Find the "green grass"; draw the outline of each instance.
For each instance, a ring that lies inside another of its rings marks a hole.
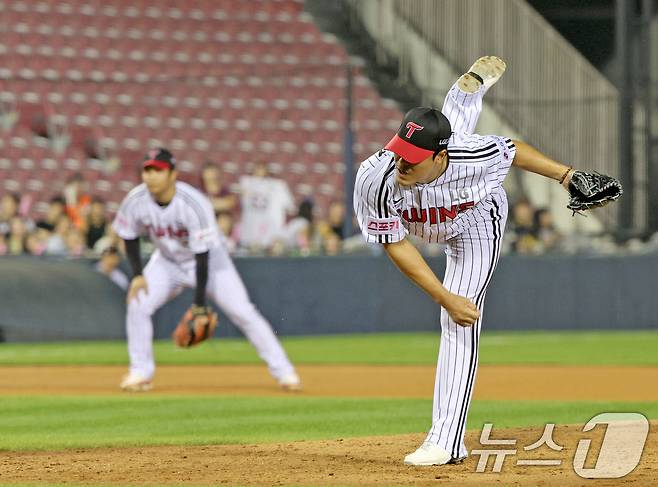
[[[429,426],[431,403],[429,399],[316,398],[299,396],[276,397],[172,396],[155,394],[143,395],[97,396],[0,396],[0,450],[42,450],[109,446],[194,445],[306,440],[424,432]],[[658,365],[658,332],[485,332],[481,339],[480,364]],[[438,333],[425,333],[292,337],[282,340],[292,359],[299,364],[435,364],[439,340]],[[475,401],[470,410],[468,429],[479,429],[484,422],[493,422],[496,428],[539,425],[549,422],[582,424],[598,413],[606,411],[643,412],[648,418],[658,418],[658,402],[634,403],[613,402]],[[76,342],[72,343],[50,343],[0,344],[0,365],[126,365],[127,357],[125,342]],[[244,339],[216,339],[196,349],[178,351],[168,340],[157,342],[155,347],[158,364],[242,364],[261,363],[253,349]]]
[[[422,432],[429,427],[431,400],[314,398],[292,397],[275,398],[162,396],[152,394],[141,396],[92,396],[86,397],[60,396],[3,397],[0,407],[0,450],[43,450],[113,446],[180,445],[228,444],[323,439]],[[536,425],[551,423],[584,423],[596,414],[606,411],[642,412],[649,418],[658,418],[658,403],[499,401],[474,401],[469,416],[468,429],[479,428],[486,422],[493,422],[495,428]]]
[[[554,364],[577,365],[658,365],[658,331],[610,332],[485,332],[481,336],[480,364]],[[438,333],[403,333],[342,335],[284,338],[283,343],[293,361],[300,364],[389,364],[412,365],[422,364],[435,365],[439,340]],[[127,357],[125,342],[93,342],[0,344],[0,365],[126,365]],[[158,364],[243,364],[260,363],[252,346],[243,339],[214,339],[195,349],[189,350],[176,349],[169,340],[157,341],[154,347]]]

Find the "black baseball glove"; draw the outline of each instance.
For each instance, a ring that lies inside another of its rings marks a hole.
[[[610,202],[616,200],[622,195],[623,191],[622,187],[619,181],[612,177],[597,173],[588,173],[581,171],[575,171],[572,176],[568,186],[570,197],[567,208],[573,211],[574,213],[604,206]]]

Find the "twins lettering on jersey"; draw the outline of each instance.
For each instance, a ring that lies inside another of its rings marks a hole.
[[[458,214],[474,206],[475,204],[472,188],[462,188],[460,189],[450,189],[449,192],[452,200],[458,202],[448,207],[443,207],[417,208],[413,208],[398,212],[405,221],[412,223],[425,223],[429,220],[430,224],[445,223],[448,219],[452,220],[456,218]],[[394,201],[394,204],[401,202]]]
[[[404,210],[401,215],[404,220],[411,223],[426,223],[428,220],[428,215],[430,224],[445,223],[447,219],[453,220],[460,213],[474,206],[476,202],[472,201],[462,203],[454,204],[449,208],[444,207],[423,209],[412,208],[409,210]]]
[[[161,238],[165,237],[174,238],[181,241],[186,242],[189,237],[189,233],[187,229],[182,227],[173,227],[169,225],[165,227],[148,224],[144,226],[149,235],[153,238]]]
[[[461,188],[448,190],[452,201],[456,201],[449,207],[443,206],[439,207],[419,208],[414,207],[402,210],[404,198],[392,199],[392,203],[398,215],[405,221],[409,223],[426,223],[428,222],[432,225],[443,224],[449,220],[453,220],[461,213],[475,206],[475,200],[473,188]],[[366,225],[367,233],[371,235],[392,235],[398,232],[400,224],[400,219],[396,217],[388,218],[377,218],[369,215],[366,220]]]

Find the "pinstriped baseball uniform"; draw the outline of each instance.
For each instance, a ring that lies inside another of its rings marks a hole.
[[[429,243],[446,243],[447,264],[443,284],[451,292],[469,298],[482,313],[486,290],[500,255],[500,246],[507,215],[507,199],[502,184],[515,155],[515,147],[510,139],[496,136],[481,136],[472,133],[482,108],[484,89],[472,94],[464,93],[455,84],[448,93],[442,110],[454,131],[448,142],[448,166],[444,174],[430,183],[403,186],[396,183],[396,169],[393,152],[381,150],[362,163],[356,177],[354,197],[354,209],[363,234],[368,242],[395,243],[412,234]],[[441,340],[435,386],[432,425],[426,439],[451,453],[453,459],[467,456],[463,440],[467,414],[472,394],[478,360],[478,348],[481,318],[471,328],[456,325],[445,310],[441,309]]]
[[[292,373],[294,369],[270,325],[258,311],[250,300],[244,285],[224,245],[225,238],[217,226],[211,203],[202,193],[184,182],[175,182],[175,196],[167,206],[157,205],[144,183],[137,186],[124,199],[113,223],[118,236],[129,241],[146,234],[157,248],[145,268],[143,274],[148,286],[148,293],[141,293],[129,303],[127,313],[127,333],[131,372],[151,379],[155,370],[152,342],[153,334],[152,314],[185,287],[195,288],[196,282],[196,267],[195,254],[209,252],[209,262],[207,292],[210,297],[251,342],[260,356],[267,364],[272,375],[278,379]]]

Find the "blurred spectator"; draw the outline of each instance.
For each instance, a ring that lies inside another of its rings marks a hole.
[[[339,238],[341,241],[345,238],[343,229],[343,225],[345,214],[345,207],[342,201],[333,201],[330,205],[328,211],[328,221],[330,226],[332,230]]]
[[[87,248],[93,249],[97,241],[101,239],[105,235],[108,224],[106,217],[106,210],[104,201],[98,198],[94,198],[89,207],[89,211],[83,226],[85,234]]]
[[[236,196],[230,193],[227,187],[222,184],[219,168],[213,162],[206,162],[202,168],[201,177],[201,186],[202,190],[209,198],[213,204],[213,208],[216,214],[220,212],[227,212],[232,214],[236,211],[237,201]]]
[[[87,247],[86,247],[84,234],[81,230],[74,226],[71,226],[66,233],[64,241],[66,249],[66,255],[73,257],[79,257],[83,256],[86,252]]]
[[[36,226],[51,232],[54,230],[59,220],[66,217],[65,210],[66,206],[65,201],[62,197],[56,196],[51,199],[48,206],[45,217],[37,222]]]
[[[71,227],[71,223],[68,217],[60,218],[55,227],[54,231],[50,236],[47,242],[45,253],[49,255],[57,255],[62,256],[68,253],[66,244],[68,231]]]
[[[7,236],[10,232],[10,222],[18,213],[18,208],[20,199],[18,195],[11,193],[5,193],[0,200],[0,234]]]
[[[218,227],[225,237],[225,242],[229,253],[234,253],[237,247],[238,237],[237,227],[232,213],[227,211],[217,212],[216,218]]]
[[[243,176],[240,180],[241,204],[240,237],[240,245],[250,250],[259,251],[268,249],[282,232],[285,225],[287,213],[294,209],[294,201],[287,184],[284,180],[269,177],[265,164],[256,164],[252,176]]]
[[[522,198],[513,205],[512,210],[512,217],[509,223],[512,250],[517,253],[528,254],[536,252],[538,248],[538,241],[534,232],[535,228],[534,219],[534,210],[527,199]]]
[[[558,250],[562,241],[563,237],[556,229],[554,225],[552,215],[549,210],[541,208],[537,210],[534,215],[534,233],[539,245],[540,250],[544,252],[554,252]]]
[[[25,243],[28,233],[24,221],[18,216],[13,216],[9,222],[10,229],[9,234],[6,238],[6,244],[9,255],[22,255],[25,251]]]
[[[342,241],[338,234],[334,231],[330,231],[325,234],[322,244],[322,250],[325,255],[332,256],[339,255],[342,251]]]
[[[300,203],[297,215],[287,223],[281,234],[280,239],[284,247],[291,251],[300,251],[303,255],[307,255],[311,253],[313,244],[315,230],[314,223],[314,208],[313,201],[309,199],[305,199]]]
[[[340,243],[340,239],[336,234],[327,220],[319,220],[314,227],[316,227],[313,242],[313,248],[317,249],[317,253],[324,254],[328,252],[334,252],[336,245],[334,240],[337,239]]]
[[[26,252],[31,255],[38,256],[43,255],[46,251],[51,232],[45,228],[37,226],[26,238],[25,247]]]
[[[16,103],[12,100],[0,98],[0,127],[9,132],[15,124],[19,118],[19,114],[16,108]]]
[[[80,173],[75,173],[69,180],[65,186],[63,192],[66,205],[66,212],[72,223],[78,228],[82,228],[91,202],[91,198],[87,191],[87,184]]]
[[[109,245],[102,250],[100,258],[95,265],[95,269],[99,272],[105,275],[113,282],[123,290],[127,290],[129,286],[130,282],[127,276],[119,267],[121,259],[118,249],[115,245]]]
[[[273,257],[278,257],[283,256],[287,254],[287,250],[282,240],[280,239],[275,239],[267,249],[267,255]]]

